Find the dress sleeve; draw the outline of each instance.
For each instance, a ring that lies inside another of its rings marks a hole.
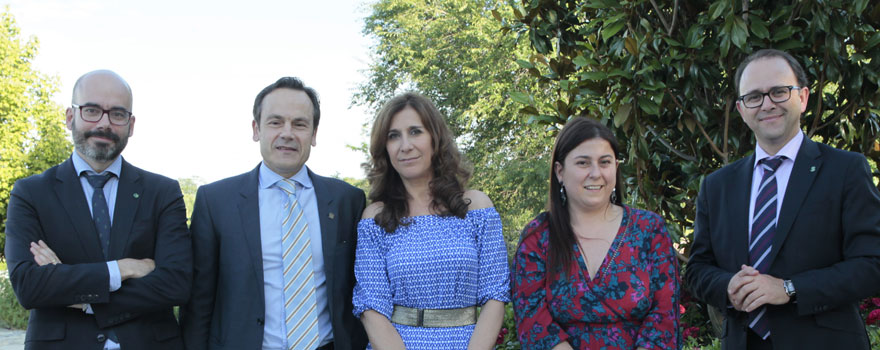
[[[637,337],[636,345],[648,349],[678,349],[681,342],[679,324],[679,307],[680,285],[679,266],[675,250],[663,219],[652,213],[648,219],[653,221],[651,232],[646,236],[652,239],[648,256],[647,268],[651,271],[650,276],[650,287],[653,297],[651,308],[644,318]]]
[[[553,318],[548,307],[546,255],[547,249],[547,240],[540,238],[546,235],[547,224],[542,225],[539,217],[526,226],[523,232],[523,239],[515,254],[512,274],[513,288],[513,305],[515,321],[519,339],[523,349],[548,349],[570,338]]]
[[[493,207],[481,210],[485,215],[475,216],[477,231],[476,239],[479,258],[479,280],[478,305],[483,305],[490,300],[497,300],[505,303],[510,302],[510,289],[508,256],[502,230],[502,223],[499,215]]]
[[[383,243],[385,234],[383,229],[377,225],[372,219],[364,219],[359,222],[357,229],[358,236],[354,269],[356,282],[353,292],[353,314],[359,318],[365,310],[373,310],[385,316],[390,320],[393,308],[391,290],[386,267],[385,251]]]

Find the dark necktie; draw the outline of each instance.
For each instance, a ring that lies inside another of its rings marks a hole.
[[[777,216],[777,184],[775,172],[785,159],[784,155],[760,160],[759,165],[763,168],[764,172],[755,202],[749,249],[749,264],[763,274],[768,272],[770,264],[768,257],[772,247],[772,241],[776,230]],[[767,307],[761,307],[749,313],[749,327],[765,340],[770,334],[768,318],[764,315]]]
[[[92,208],[93,220],[101,242],[102,249],[105,259],[108,255],[111,224],[108,205],[104,193],[103,188],[106,182],[114,175],[110,172],[100,175],[85,175],[88,181],[94,190],[92,197]]]

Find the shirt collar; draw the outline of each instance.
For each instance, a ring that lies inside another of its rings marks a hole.
[[[755,160],[753,167],[757,167],[759,162],[763,159],[775,156],[785,156],[789,160],[793,162],[796,158],[803,140],[804,136],[802,131],[800,131],[774,155],[770,155],[765,151],[756,143]]]
[[[109,172],[113,174],[119,179],[121,172],[122,156],[118,156],[110,165],[107,169],[100,173],[96,172],[75,150],[72,155],[72,159],[75,171],[78,176],[84,171],[97,174],[102,174],[106,172]]]
[[[259,170],[259,185],[260,189],[267,189],[283,178],[283,177],[273,171],[262,161]],[[306,165],[303,165],[301,169],[296,174],[289,179],[291,179],[304,188],[311,188],[313,184],[308,174],[308,169]]]

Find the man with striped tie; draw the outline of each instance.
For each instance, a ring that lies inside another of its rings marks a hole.
[[[722,349],[869,349],[869,341],[857,309],[859,301],[880,291],[880,194],[874,184],[868,162],[861,154],[839,150],[809,139],[801,130],[800,119],[807,107],[809,84],[802,66],[790,54],[772,49],[758,50],[745,59],[736,71],[737,108],[743,120],[754,133],[757,143],[754,154],[724,167],[705,178],[698,196],[694,240],[685,278],[693,294],[703,301],[720,309],[726,317],[722,335]]]
[[[192,259],[190,236],[186,226],[186,210],[178,181],[140,169],[127,162],[121,154],[134,131],[133,98],[131,87],[120,75],[108,70],[97,70],[84,74],[74,85],[71,107],[66,109],[66,121],[76,148],[68,159],[40,174],[17,181],[11,193],[7,212],[5,252],[12,286],[21,305],[30,310],[24,348],[31,350],[64,350],[69,349],[102,350],[183,350],[183,342],[172,307],[185,303],[190,294]]]
[[[340,180],[315,175],[305,164],[316,141],[320,109],[317,93],[296,78],[284,77],[262,90],[256,97],[253,112],[253,140],[260,143],[262,162],[252,171],[203,186],[198,190],[191,224],[194,258],[194,282],[190,302],[180,312],[186,349],[263,349],[267,350],[362,349],[366,346],[366,336],[361,324],[352,314],[353,269],[357,223],[365,204],[364,192]]]

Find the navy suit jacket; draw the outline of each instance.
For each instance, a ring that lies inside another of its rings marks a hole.
[[[263,340],[265,309],[259,203],[258,197],[259,171],[259,165],[252,171],[199,187],[191,224],[194,243],[194,283],[190,302],[182,310],[182,323],[185,345],[188,350],[217,349],[260,349]],[[344,350],[365,348],[367,341],[362,325],[352,314],[352,292],[355,279],[353,270],[356,242],[356,227],[365,206],[364,192],[340,180],[320,176],[308,171],[314,186],[319,211],[329,308],[335,348]]]
[[[102,349],[108,330],[114,332],[123,349],[182,349],[182,340],[172,306],[185,303],[189,295],[191,280],[191,241],[186,225],[185,207],[178,183],[174,180],[139,169],[123,161],[118,187],[108,257],[104,257],[80,180],[74,169],[73,162],[69,159],[43,173],[17,181],[12,191],[8,206],[5,250],[12,286],[21,304],[31,311],[25,341],[25,349]],[[156,262],[155,270],[142,278],[124,280],[119,290],[109,293],[109,274],[106,261],[123,258],[151,258]],[[29,249],[29,243],[44,240],[64,264],[37,266]],[[94,316],[66,306],[80,303],[91,303]]]
[[[805,137],[795,161],[778,218],[777,228],[769,257],[771,263],[768,274],[781,279],[791,279],[796,290],[796,302],[767,307],[773,345],[778,349],[869,349],[869,342],[858,309],[858,301],[880,291],[880,194],[873,183],[869,165],[862,155],[837,149],[812,141]],[[687,284],[697,298],[720,309],[726,315],[722,338],[723,349],[746,349],[747,315],[730,307],[726,291],[728,283],[743,263],[748,265],[748,212],[754,160],[752,155],[722,168],[705,178],[698,196],[694,238],[691,255],[685,274]]]

